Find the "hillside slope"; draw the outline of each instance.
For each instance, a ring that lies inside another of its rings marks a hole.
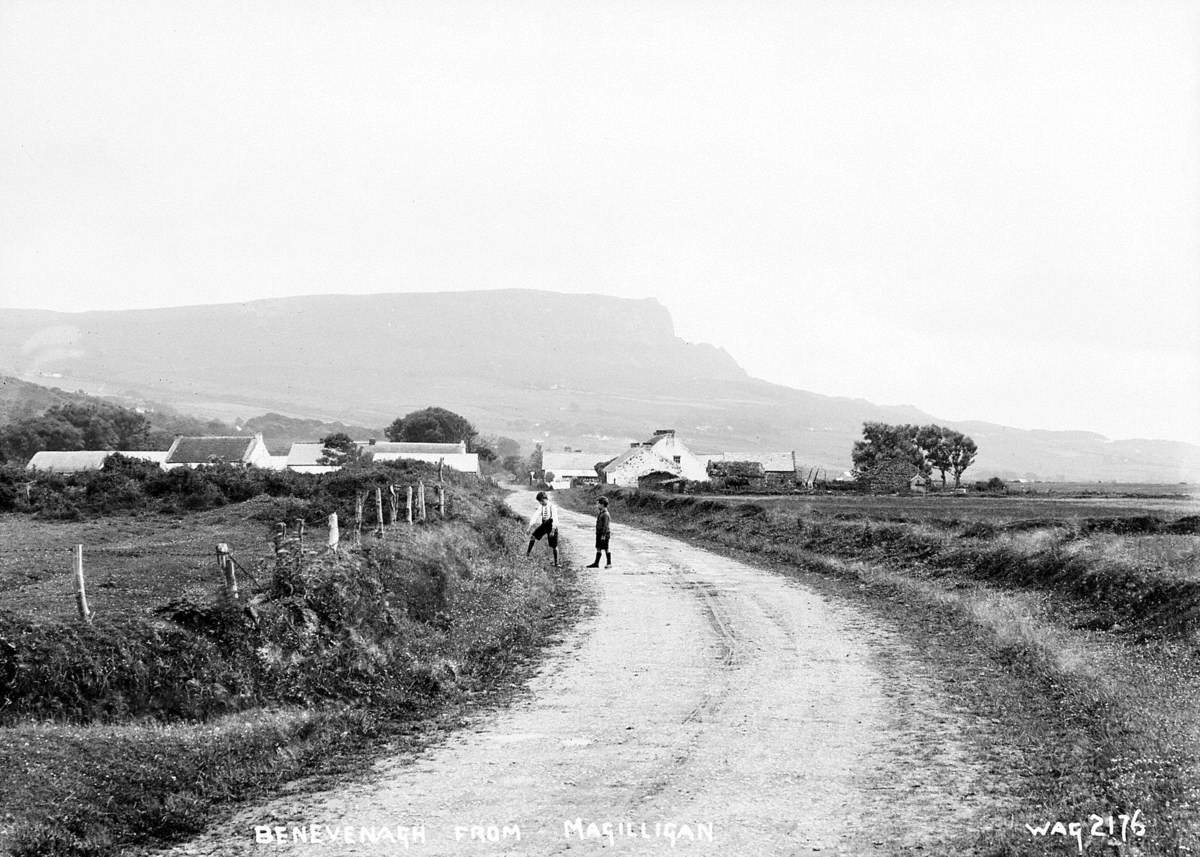
[[[24,379],[102,394],[154,399],[191,413],[231,420],[266,412],[379,426],[410,410],[436,403],[467,415],[482,431],[598,450],[613,450],[657,427],[674,427],[698,451],[760,447],[795,448],[802,462],[839,471],[849,466],[849,450],[864,420],[929,423],[937,418],[914,408],[878,406],[864,400],[823,396],[752,379],[724,350],[679,340],[667,310],[655,301],[518,290],[476,292],[303,297],[172,309],[74,313],[6,309],[0,320],[0,369]],[[960,424],[984,449],[973,475],[1038,476],[1045,478],[1163,481],[1200,479],[1200,447],[1160,441],[1114,442],[1087,432],[1029,432],[981,423]]]

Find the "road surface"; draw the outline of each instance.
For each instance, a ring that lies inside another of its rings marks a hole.
[[[974,828],[981,816],[986,774],[968,758],[961,723],[935,691],[920,661],[897,636],[881,630],[851,605],[827,599],[787,579],[656,534],[613,524],[614,569],[588,572],[598,588],[598,608],[552,649],[524,695],[508,708],[486,714],[420,755],[383,759],[361,782],[315,794],[292,795],[249,809],[200,838],[170,850],[167,854],[526,855],[607,853],[661,855],[892,854],[907,846],[939,854],[938,841]],[[580,565],[591,561],[592,517],[562,512],[566,554]],[[533,513],[533,495],[520,493],[511,500],[523,514]]]

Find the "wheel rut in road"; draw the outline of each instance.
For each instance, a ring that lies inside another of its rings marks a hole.
[[[937,843],[982,823],[989,773],[972,760],[960,715],[944,699],[912,646],[847,602],[826,598],[788,579],[655,533],[613,524],[614,569],[587,570],[597,588],[598,607],[549,650],[541,667],[512,706],[478,716],[466,727],[416,755],[384,758],[358,782],[323,792],[288,795],[243,812],[168,854],[331,854],[530,855],[582,853],[598,846],[619,854],[893,854],[907,847],[937,853]],[[581,564],[590,560],[591,518],[562,510],[561,527],[567,551]],[[417,827],[424,839],[402,848],[387,837],[367,842],[362,831]],[[510,502],[524,514],[534,511],[530,494],[516,494]],[[255,828],[281,828],[272,844],[256,841]],[[311,832],[315,824],[321,842],[297,842],[293,827]],[[334,845],[320,838],[336,829],[344,837]]]

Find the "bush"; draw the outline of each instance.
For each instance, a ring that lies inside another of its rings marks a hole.
[[[24,470],[14,465],[2,465],[0,469],[0,512],[24,511],[27,507],[24,501],[25,492],[24,487],[29,481]]]

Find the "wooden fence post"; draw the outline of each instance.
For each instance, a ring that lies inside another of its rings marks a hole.
[[[439,486],[441,485],[443,479],[443,475],[444,457],[439,458],[438,466],[437,475]]]
[[[419,519],[423,524],[426,520],[425,489],[423,481],[419,480],[418,484],[417,499],[417,508]]]
[[[286,539],[286,533],[287,527],[286,522],[279,522],[276,526],[276,531],[273,537],[274,550],[277,555],[281,552],[284,540]]]
[[[394,526],[397,522],[398,514],[398,496],[395,484],[389,484],[390,524]]]
[[[374,490],[376,511],[377,513],[377,527],[375,533],[376,538],[382,539],[384,535],[384,515],[382,497],[382,490],[380,486],[376,486]]]
[[[82,620],[90,624],[93,616],[87,602],[85,585],[83,561],[83,544],[77,544],[74,549],[73,563],[76,587],[76,596],[78,611]]]
[[[339,542],[339,526],[336,512],[330,514],[328,520],[328,535],[327,548],[334,552],[338,552]]]
[[[413,512],[413,487],[409,484],[407,487],[406,514],[407,523],[411,525],[414,519]]]
[[[303,556],[305,527],[305,523],[303,518],[297,518],[295,523],[298,541],[298,555]]]
[[[230,598],[235,600],[239,597],[234,565],[229,550],[227,543],[218,543],[216,547],[217,561],[224,578],[225,594]]]
[[[438,488],[438,508],[440,517],[445,518],[446,514],[444,486],[439,483]]]
[[[363,510],[365,495],[359,492],[356,497],[355,525],[354,540],[355,546],[361,546],[361,535],[363,519]]]

